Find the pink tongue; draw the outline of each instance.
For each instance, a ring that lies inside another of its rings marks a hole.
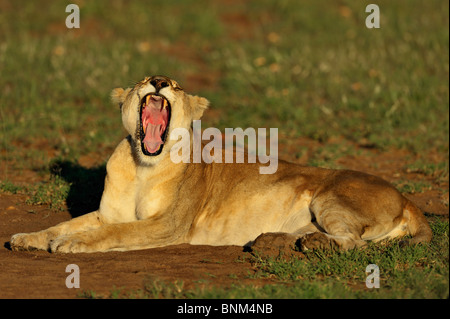
[[[153,153],[157,151],[163,142],[161,138],[159,133],[162,125],[156,125],[148,124],[146,130],[146,134],[144,139],[143,142],[150,153]]]
[[[161,144],[163,144],[161,137],[167,125],[168,117],[167,109],[163,107],[162,111],[157,104],[161,103],[155,103],[156,105],[151,104],[147,106],[143,109],[142,118],[143,126],[146,127],[145,132],[145,136],[143,142],[146,148],[150,153],[154,153],[159,149]]]

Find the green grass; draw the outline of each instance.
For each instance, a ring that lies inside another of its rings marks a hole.
[[[392,147],[408,150],[426,165],[445,165],[447,171],[440,180],[448,181],[449,109],[448,87],[449,60],[448,1],[380,1],[381,29],[365,28],[365,4],[352,1],[337,2],[284,0],[250,1],[232,7],[218,0],[204,4],[191,0],[184,0],[177,4],[119,0],[107,5],[96,2],[79,2],[81,29],[67,29],[64,24],[66,3],[41,0],[6,3],[0,12],[0,143],[1,147],[0,160],[7,166],[0,180],[8,180],[25,168],[46,174],[53,158],[60,158],[75,164],[81,156],[94,153],[102,154],[105,162],[114,147],[124,136],[118,108],[109,103],[109,93],[114,87],[131,85],[148,74],[165,74],[175,78],[190,92],[203,95],[211,100],[214,113],[206,114],[204,127],[277,127],[286,140],[302,136],[316,140],[323,144],[320,151],[309,160],[309,165],[334,167],[334,160],[350,151],[327,143],[333,136],[342,139],[344,145],[366,145],[384,151]],[[430,163],[429,153],[445,158],[445,163]],[[211,84],[204,85],[204,73],[212,74]]]
[[[70,189],[70,184],[66,183],[63,179],[57,176],[53,176],[49,182],[44,182],[40,183],[28,190],[28,192],[30,195],[26,202],[27,204],[42,205],[49,205],[50,208],[56,210],[63,210],[65,207],[65,202],[68,196]]]
[[[449,165],[448,161],[446,162],[441,162],[435,163],[431,162],[427,162],[420,160],[413,163],[406,165],[406,172],[410,172],[419,173],[432,178],[436,183],[443,183],[448,182],[449,178]]]
[[[16,194],[22,192],[24,189],[24,187],[19,186],[8,180],[4,180],[6,181],[0,181],[0,191],[5,193]]]
[[[384,24],[380,30],[367,30],[363,24],[365,3],[345,2],[346,8],[351,11],[351,17],[345,18],[339,15],[339,5],[331,5],[329,1],[301,2],[294,6],[288,1],[280,2],[274,1],[270,8],[270,16],[257,33],[258,41],[243,42],[243,47],[221,51],[214,61],[226,61],[223,83],[225,89],[223,99],[230,102],[224,122],[230,119],[242,126],[275,125],[295,134],[300,134],[323,140],[335,135],[344,135],[348,140],[358,141],[364,138],[380,148],[391,146],[410,148],[418,152],[431,147],[447,148],[448,142],[448,97],[446,86],[448,82],[448,29],[442,26],[448,23],[448,17],[438,13],[449,5],[443,2],[396,2],[395,6],[387,2],[380,2]],[[270,43],[267,38],[272,31],[281,37],[277,43]],[[265,9],[253,11],[254,19],[260,19]],[[262,65],[256,62],[260,57],[268,61]]]
[[[426,190],[430,190],[432,189],[432,185],[428,182],[424,181],[417,181],[419,182],[402,179],[393,183],[393,184],[400,192],[404,193],[408,193],[412,194],[417,193],[421,193],[425,191]]]
[[[118,110],[109,103],[109,91],[116,86],[128,86],[150,74],[168,74],[211,100],[213,109],[220,110],[220,117],[208,118],[209,125],[223,127],[277,127],[290,136],[306,136],[323,142],[336,135],[355,142],[363,141],[381,149],[393,146],[421,153],[432,149],[448,153],[448,71],[448,3],[444,1],[379,1],[382,25],[380,29],[366,29],[365,24],[365,3],[318,1],[250,1],[235,7],[216,2],[181,1],[177,6],[159,2],[117,1],[107,6],[94,1],[80,3],[81,27],[78,31],[65,28],[65,3],[42,0],[8,4],[0,13],[0,73],[0,103],[2,159],[14,161],[21,155],[25,166],[36,165],[34,159],[45,165],[47,156],[41,153],[51,150],[58,155],[75,160],[81,155],[97,151],[106,151],[123,137]],[[215,87],[202,87],[189,81],[192,75],[204,73],[218,74]],[[33,154],[25,150],[36,149]],[[177,18],[165,19],[167,15]]]

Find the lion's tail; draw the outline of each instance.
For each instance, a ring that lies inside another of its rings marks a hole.
[[[422,242],[430,242],[432,237],[432,232],[427,220],[421,210],[415,205],[411,201],[407,200],[403,210],[403,214],[407,221],[408,228],[409,232],[413,237],[409,242],[411,244],[416,244]]]

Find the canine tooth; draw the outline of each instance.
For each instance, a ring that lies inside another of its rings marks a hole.
[[[145,105],[148,105],[150,97],[152,96],[148,95],[147,94]]]
[[[166,107],[168,103],[167,104],[167,100],[163,99],[163,108],[165,108]]]

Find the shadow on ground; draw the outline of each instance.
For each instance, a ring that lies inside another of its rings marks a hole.
[[[65,160],[57,160],[50,165],[51,174],[59,176],[71,185],[66,201],[69,212],[73,218],[80,216],[98,209],[103,191],[104,187],[104,182],[106,174],[106,164],[91,168],[87,168],[75,163]]]

